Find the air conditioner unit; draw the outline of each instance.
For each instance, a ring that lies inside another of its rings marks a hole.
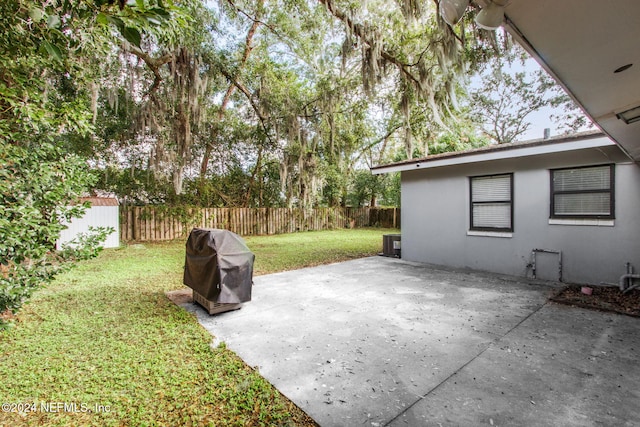
[[[401,234],[388,234],[383,236],[383,251],[381,255],[389,257],[393,257],[400,258],[401,256]]]

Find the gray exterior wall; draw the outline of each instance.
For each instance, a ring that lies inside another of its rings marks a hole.
[[[562,251],[563,281],[570,283],[617,283],[620,276],[625,273],[625,263],[630,262],[640,272],[640,167],[631,161],[615,146],[596,149],[585,149],[566,152],[407,171],[402,172],[402,258],[407,260],[487,271],[511,275],[531,277],[530,261],[533,248]],[[550,224],[550,169],[615,163],[615,217],[614,226]],[[470,224],[469,176],[514,173],[513,199],[514,231],[510,237],[468,235]],[[557,256],[543,253],[537,256],[538,277],[553,280],[557,279]]]

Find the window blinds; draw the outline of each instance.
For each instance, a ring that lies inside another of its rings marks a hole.
[[[610,186],[610,166],[596,167],[574,169],[558,170],[554,171],[554,189],[556,192],[567,191],[603,190],[609,190]]]
[[[613,202],[612,181],[612,165],[556,170],[552,171],[552,179],[553,187],[552,191],[553,215],[561,217],[603,217],[612,216]]]
[[[471,178],[471,229],[487,229],[512,230],[512,191],[511,187],[512,175],[503,175]]]

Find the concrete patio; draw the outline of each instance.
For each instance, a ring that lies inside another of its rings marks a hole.
[[[183,303],[185,308],[196,313],[201,324],[215,336],[215,343],[223,342],[322,426],[368,425],[372,426],[543,425],[583,426],[598,425],[640,426],[640,319],[547,303],[548,296],[558,290],[543,283],[475,272],[447,270],[388,258],[376,257],[256,277],[252,300],[237,311],[211,316],[194,303]]]

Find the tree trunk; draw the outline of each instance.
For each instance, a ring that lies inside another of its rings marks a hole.
[[[260,174],[262,158],[263,150],[263,145],[260,145],[257,158],[256,165],[249,181],[246,195],[245,200],[245,207],[250,207],[250,203],[252,190],[254,185],[256,181],[256,176]]]
[[[236,84],[232,81],[228,87],[217,115],[217,121],[212,128],[209,140],[205,148],[205,152],[202,161],[200,171],[200,178],[204,180],[208,167],[209,160],[217,137],[218,129],[216,125],[222,121],[225,112],[230,99],[236,89]],[[259,16],[255,18],[247,34],[243,55],[240,63],[238,67],[238,72],[243,68],[253,48],[252,43],[253,38],[257,29],[260,24],[258,20]],[[258,1],[258,9],[259,11],[262,7],[264,0]]]

